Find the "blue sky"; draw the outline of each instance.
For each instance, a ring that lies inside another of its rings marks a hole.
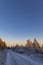
[[[19,41],[17,40],[21,41],[23,40],[32,39],[33,40],[35,36],[38,40],[43,40],[43,0],[0,0],[0,37],[7,41],[11,40],[12,41]]]

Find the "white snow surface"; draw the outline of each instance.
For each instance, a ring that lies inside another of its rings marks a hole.
[[[6,65],[43,65],[43,63],[38,62],[33,60],[29,57],[24,55],[22,55],[11,50],[8,50],[7,56]]]

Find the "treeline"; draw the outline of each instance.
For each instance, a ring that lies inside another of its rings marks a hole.
[[[6,44],[5,41],[3,41],[0,37],[0,50],[2,50],[6,48]]]
[[[31,40],[27,40],[27,45],[26,43],[25,48],[32,52],[32,53],[36,53],[34,54],[39,53],[37,54],[42,53],[43,55],[43,44],[42,47],[39,45],[39,43],[36,38],[35,38],[33,42]]]
[[[31,40],[27,40],[27,42],[26,47],[31,48],[37,52],[39,52],[43,53],[43,44],[42,47],[40,46],[38,40],[37,42],[36,37],[33,42]]]
[[[25,46],[21,46],[23,45],[19,46],[18,43],[16,46],[12,47],[13,50],[17,52],[21,53],[34,54],[43,54],[43,44],[42,47],[40,46],[38,41],[35,39],[34,39],[33,43],[31,40],[27,40],[27,42]]]

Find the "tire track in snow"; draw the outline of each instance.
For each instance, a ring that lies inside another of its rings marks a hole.
[[[17,65],[15,58],[14,58],[10,52],[11,51],[8,51],[7,56],[7,58],[6,65]]]

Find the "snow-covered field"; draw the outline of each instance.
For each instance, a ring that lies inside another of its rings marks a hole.
[[[11,50],[9,50],[7,54],[7,60],[6,65],[43,65],[43,63],[40,62],[35,60],[36,57],[34,57],[34,59],[28,56],[24,55],[22,55]]]
[[[14,50],[9,49],[7,50],[0,51],[0,65],[43,65],[43,54],[42,57],[39,53],[39,55],[32,55],[28,56],[30,55],[20,54],[19,53],[12,51]]]

